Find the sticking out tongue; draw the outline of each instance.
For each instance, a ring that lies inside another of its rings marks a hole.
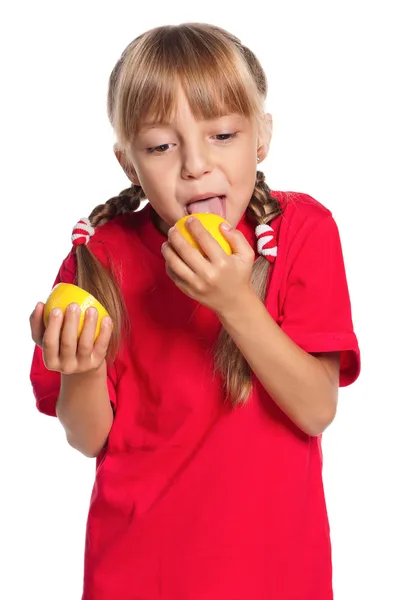
[[[222,197],[215,197],[202,200],[188,204],[187,209],[189,214],[198,213],[209,213],[216,214],[226,219],[225,202],[225,197],[221,196]]]

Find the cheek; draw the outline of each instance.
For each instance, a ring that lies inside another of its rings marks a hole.
[[[230,157],[228,169],[231,179],[239,184],[250,181],[256,172],[257,168],[257,153],[253,152],[253,149],[250,147]]]
[[[166,165],[164,160],[158,160],[154,157],[140,157],[140,160],[136,160],[135,167],[141,186],[144,191],[146,197],[157,213],[164,213],[170,203],[170,199],[175,198],[175,192],[172,177],[169,169]]]
[[[158,160],[152,156],[148,164],[143,164],[139,172],[140,179],[144,188],[157,194],[161,193],[161,191],[166,189],[169,191],[172,186],[174,174],[166,162],[162,157]]]
[[[145,192],[146,197],[152,202],[157,203],[155,202],[161,201],[162,197],[167,193],[167,182],[164,181],[164,178],[157,176],[152,173],[146,173],[145,171],[141,171],[139,175],[141,185]]]
[[[235,170],[231,172],[230,185],[231,183],[232,192],[230,200],[229,214],[230,220],[235,221],[231,225],[236,226],[248,206],[254,190],[256,179],[257,164],[253,164],[253,160],[244,160],[238,165],[237,165]]]
[[[244,160],[237,166],[232,175],[231,183],[234,191],[234,198],[241,202],[244,202],[243,198],[248,198],[249,201],[253,192],[256,180],[257,164],[252,162],[254,160]]]
[[[175,190],[175,186],[166,178],[142,177],[142,186],[145,191],[146,198],[147,198],[155,212],[170,226],[175,223],[176,220],[182,216],[178,211],[176,213]]]

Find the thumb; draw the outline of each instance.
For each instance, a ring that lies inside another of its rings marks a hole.
[[[34,310],[31,314],[29,319],[30,323],[32,340],[39,346],[41,347],[45,328],[43,317],[44,309],[44,304],[40,301],[36,306]]]
[[[220,229],[223,235],[230,245],[234,254],[239,254],[244,256],[252,252],[252,248],[248,243],[245,237],[241,232],[236,229],[232,228],[228,223],[223,223],[220,225]]]

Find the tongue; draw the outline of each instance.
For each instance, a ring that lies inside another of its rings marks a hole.
[[[216,214],[224,218],[225,218],[225,212],[224,203],[221,197],[215,197],[191,203],[187,208],[189,214],[198,213],[209,213]]]

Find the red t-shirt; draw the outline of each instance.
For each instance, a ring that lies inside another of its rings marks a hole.
[[[331,600],[333,595],[329,528],[322,481],[321,439],[308,436],[294,425],[255,379],[252,395],[247,405],[233,410],[223,399],[221,380],[213,375],[212,349],[221,325],[213,312],[184,295],[167,276],[160,248],[165,239],[153,226],[147,206],[139,213],[122,215],[98,229],[88,246],[106,266],[112,261],[120,274],[120,283],[132,321],[131,341],[108,372],[108,388],[116,412],[107,447],[97,461],[96,476],[88,518],[83,600]],[[308,352],[341,352],[340,386],[350,385],[360,373],[360,356],[354,331],[339,233],[330,211],[306,194],[273,191],[282,204],[283,214],[272,221],[278,244],[278,257],[270,269],[266,306],[270,314],[291,339]],[[40,348],[36,348],[30,375],[39,410],[54,416],[61,375],[45,369]],[[74,281],[75,257],[72,251],[62,265],[57,281]],[[254,226],[244,217],[238,227],[255,248]]]

